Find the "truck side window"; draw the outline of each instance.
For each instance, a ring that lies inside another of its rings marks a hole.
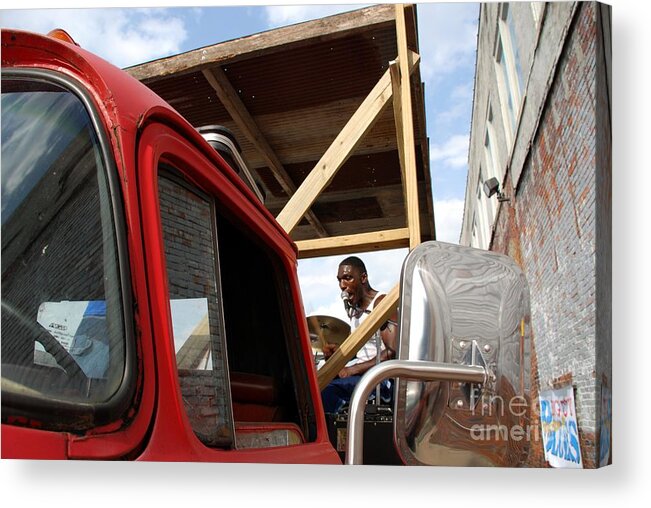
[[[2,92],[2,386],[3,419],[24,416],[38,420],[44,428],[79,430],[118,416],[98,409],[115,397],[125,374],[125,322],[118,266],[117,239],[106,164],[88,111],[78,96],[53,78],[6,78],[3,69]]]
[[[167,172],[159,174],[159,191],[160,209],[164,240],[175,350],[181,393],[186,411],[195,433],[205,445],[217,447],[230,447],[233,442],[233,437],[223,324],[222,300],[217,269],[218,258],[216,228],[216,223],[213,204],[199,191]]]
[[[184,179],[180,172],[163,163],[159,175],[159,199],[169,286],[174,342],[180,387],[186,411],[196,435],[207,445],[241,449],[293,445],[315,440],[314,408],[311,400],[288,276],[281,257],[272,247],[251,231],[237,214]]]
[[[293,303],[286,269],[278,253],[250,230],[239,217],[225,211],[217,215],[221,280],[224,297],[224,311],[233,408],[238,448],[289,445],[314,440],[314,409],[308,390],[307,374],[302,356]]]

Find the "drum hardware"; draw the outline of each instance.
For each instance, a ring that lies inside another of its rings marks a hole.
[[[327,344],[332,344],[341,345],[350,334],[350,325],[335,317],[321,315],[307,316],[308,328],[313,348],[323,352],[323,347]]]

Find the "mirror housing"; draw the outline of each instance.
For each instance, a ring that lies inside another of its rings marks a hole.
[[[530,434],[530,310],[528,286],[523,272],[510,257],[488,251],[439,242],[427,242],[414,249],[405,260],[401,277],[400,321],[398,358],[402,360],[446,363],[454,365],[476,365],[486,368],[487,380],[484,384],[472,384],[453,381],[419,381],[402,378],[397,381],[394,414],[394,436],[397,451],[405,464],[476,466],[515,466],[523,463],[528,454]]]

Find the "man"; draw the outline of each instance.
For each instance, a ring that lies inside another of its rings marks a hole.
[[[380,341],[379,361],[395,358],[397,329],[395,314],[366,342],[353,358],[341,370],[338,375],[322,392],[325,413],[337,413],[350,399],[353,391],[361,376],[376,364],[378,354],[377,345]],[[358,328],[371,311],[385,296],[372,288],[368,280],[368,275],[363,261],[357,257],[352,256],[343,260],[339,265],[337,277],[341,294],[351,325],[351,332]],[[381,398],[385,400],[390,399],[391,394],[389,382],[385,380],[381,385]],[[339,346],[332,344],[327,344],[323,349],[324,356],[327,360]]]

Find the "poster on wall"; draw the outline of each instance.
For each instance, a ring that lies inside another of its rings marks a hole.
[[[573,386],[569,385],[562,388],[540,392],[539,396],[542,434],[545,458],[552,467],[565,468],[583,468],[573,390]]]

